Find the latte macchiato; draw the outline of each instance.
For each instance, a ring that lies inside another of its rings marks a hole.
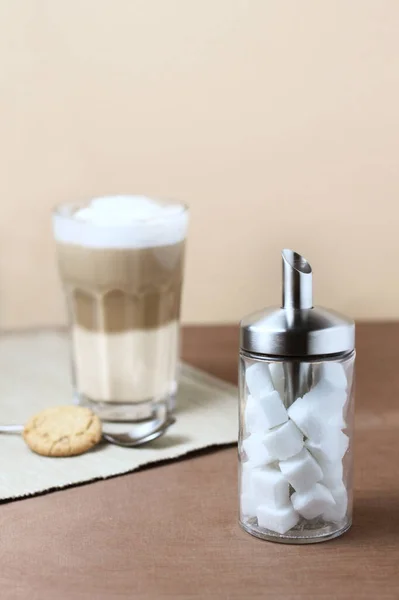
[[[54,214],[54,228],[60,271],[66,293],[71,320],[72,332],[74,376],[78,399],[83,404],[92,405],[103,418],[127,419],[148,417],[154,403],[165,402],[171,404],[177,388],[177,366],[179,351],[179,323],[185,241],[188,219],[185,206],[160,203],[148,198],[136,196],[95,198],[85,207],[63,206]]]

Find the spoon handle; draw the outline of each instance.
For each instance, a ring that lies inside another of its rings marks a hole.
[[[24,429],[24,425],[0,425],[0,433],[22,433]]]

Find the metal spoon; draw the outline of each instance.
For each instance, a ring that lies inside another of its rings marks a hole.
[[[135,447],[143,445],[160,437],[166,432],[169,427],[175,423],[176,419],[170,416],[166,416],[152,421],[134,424],[128,431],[119,433],[103,431],[102,437],[106,441],[113,444],[126,447]],[[22,433],[24,429],[24,425],[0,425],[0,433]]]
[[[110,443],[126,447],[135,447],[143,445],[160,437],[166,432],[168,428],[176,422],[175,417],[167,416],[152,421],[134,424],[128,431],[119,433],[103,431],[103,438]]]

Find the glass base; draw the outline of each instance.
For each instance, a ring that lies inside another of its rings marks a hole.
[[[348,531],[352,523],[349,519],[344,520],[339,526],[335,524],[323,522],[315,525],[312,529],[303,525],[308,522],[299,523],[297,526],[285,534],[280,534],[258,526],[256,517],[245,521],[238,521],[244,531],[260,539],[273,542],[289,544],[306,544],[324,542],[338,537]]]
[[[122,403],[116,402],[104,402],[91,399],[79,393],[75,393],[75,404],[89,408],[100,417],[101,420],[119,422],[125,421],[130,422],[138,422],[158,419],[162,416],[173,412],[175,408],[175,394],[162,399],[151,399],[141,402]]]

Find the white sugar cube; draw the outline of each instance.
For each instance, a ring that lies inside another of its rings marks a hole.
[[[330,490],[333,497],[335,501],[335,506],[330,507],[326,509],[323,513],[323,517],[325,520],[334,522],[338,523],[343,520],[346,515],[348,504],[348,497],[347,490],[342,482],[334,488]]]
[[[335,506],[335,501],[330,491],[324,485],[317,483],[305,492],[294,492],[291,497],[291,499],[294,509],[306,519],[312,519],[324,513],[329,509]]]
[[[244,451],[249,462],[255,467],[269,464],[275,460],[270,454],[263,442],[263,434],[253,433],[247,438],[243,440],[242,444],[242,448]]]
[[[327,416],[326,421],[328,427],[333,427],[336,429],[340,430],[345,429],[347,425],[344,419],[343,414],[344,413],[340,412],[329,416]]]
[[[320,464],[323,474],[322,483],[331,490],[335,488],[342,482],[343,476],[343,465],[341,460],[337,460],[335,461],[324,461]]]
[[[318,441],[322,439],[324,431],[323,415],[321,413],[309,397],[309,394],[305,394],[304,396],[299,398],[289,407],[288,412],[289,416],[303,433],[307,437]]]
[[[277,391],[269,393],[263,393],[258,397],[248,396],[245,409],[245,419],[246,429],[248,433],[264,432],[287,421],[288,419],[288,414]]]
[[[259,398],[263,394],[274,392],[274,388],[267,363],[258,362],[251,365],[246,371],[245,377],[246,379],[246,384],[250,394],[256,398]]]
[[[293,508],[291,504],[287,505],[288,506],[277,508],[273,508],[268,505],[262,505],[258,506],[256,513],[259,526],[280,534],[284,534],[294,527],[299,522],[299,516]]]
[[[349,446],[349,438],[346,434],[341,431],[338,435],[337,433],[338,441],[338,454],[341,459],[343,458],[347,451]]]
[[[311,487],[317,482],[322,480],[323,476],[323,471],[315,459],[305,447],[298,454],[288,459],[279,462],[279,466],[283,475],[296,491],[300,492],[305,491]]]
[[[279,362],[273,362],[269,364],[269,370],[272,380],[274,387],[279,394],[282,399],[284,398],[285,390],[285,377],[283,363]]]
[[[246,432],[249,433],[258,433],[265,432],[268,428],[268,423],[264,412],[261,405],[260,400],[255,398],[251,395],[248,395],[245,407],[244,419]]]
[[[344,408],[347,401],[347,395],[346,391],[340,388],[329,388],[323,383],[321,383],[310,392],[311,394],[315,389],[323,403],[323,413],[326,419],[331,423],[335,423],[338,427],[343,428],[346,426],[343,416]]]
[[[257,506],[254,497],[249,493],[242,493],[240,499],[240,505],[241,515],[244,517],[255,517],[256,513]]]
[[[346,390],[348,383],[344,368],[342,364],[335,362],[330,362],[326,361],[321,364],[319,370],[319,377],[320,381],[326,382],[333,387],[342,389]]]
[[[343,408],[346,398],[346,394],[340,390],[332,391],[321,385],[314,388],[302,397],[295,400],[288,410],[288,415],[302,431],[306,437],[311,439],[316,442],[321,441],[325,436],[326,430],[330,428],[341,429],[345,427],[345,423],[342,414]]]
[[[303,448],[303,435],[291,420],[290,420],[282,425],[268,432],[263,438],[263,443],[273,460],[283,460],[295,455]]]
[[[316,442],[310,439],[306,440],[305,445],[318,462],[321,464],[326,461],[331,462],[341,461],[347,450],[349,445],[349,437],[340,430],[337,430],[333,428],[329,428],[324,431],[324,435],[320,442]]]
[[[251,462],[248,461],[241,463],[241,490],[243,493],[250,492],[252,488],[252,474],[255,467]]]
[[[288,505],[289,499],[289,484],[279,469],[270,467],[264,467],[253,472],[251,481],[252,485],[252,493],[257,505],[266,505],[273,508],[276,508]]]
[[[256,512],[256,499],[253,493],[253,486],[252,482],[253,474],[257,469],[252,462],[248,462],[241,463],[241,477],[240,496],[241,514],[248,516],[255,516]]]
[[[262,397],[261,400],[262,406],[268,425],[269,429],[273,428],[284,423],[288,420],[288,414],[286,409],[278,392],[276,391]]]

